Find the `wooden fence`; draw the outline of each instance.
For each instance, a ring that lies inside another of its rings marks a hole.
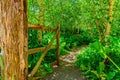
[[[33,54],[37,52],[43,52],[43,53],[40,57],[37,63],[29,75],[29,79],[32,80],[30,79],[34,77],[35,79],[34,75],[37,73],[38,69],[38,68],[41,64],[48,51],[51,49],[56,48],[56,53],[57,55],[56,60],[56,64],[59,65],[59,61],[60,49],[60,23],[58,23],[57,28],[48,28],[44,26],[31,24],[28,24],[28,29],[33,29],[46,31],[53,32],[55,33],[47,47],[43,47],[31,49],[28,50],[28,54],[31,55],[29,54]],[[56,46],[52,46],[52,44],[55,39],[56,39]],[[0,38],[0,48],[1,46],[1,36]]]
[[[47,47],[43,47],[31,49],[28,50],[28,53],[31,54],[38,52],[43,52],[43,53],[40,57],[37,63],[29,75],[29,79],[33,78],[33,77],[37,72],[38,68],[41,64],[48,51],[51,49],[56,48],[56,52],[57,56],[56,59],[57,65],[59,65],[59,61],[60,49],[60,23],[58,23],[57,28],[48,28],[44,26],[38,25],[29,24],[29,29],[35,29],[39,30],[40,28],[40,30],[54,32],[55,33]],[[52,44],[55,39],[56,39],[56,46],[52,46]]]

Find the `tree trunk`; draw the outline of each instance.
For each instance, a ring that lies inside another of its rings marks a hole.
[[[113,10],[114,0],[108,0],[108,8],[109,6],[108,11],[108,17],[109,19],[106,25],[106,32],[105,36],[106,38],[110,35],[111,23],[113,19],[113,15],[112,17],[113,13]]]
[[[3,57],[4,67],[4,72],[1,74],[5,75],[3,76],[3,80],[26,80],[27,78],[27,71],[28,73],[27,65],[28,55],[27,50],[28,52],[27,36],[28,38],[27,34],[28,30],[27,23],[28,25],[27,20],[27,0],[2,0],[1,6],[2,20],[1,22],[2,26],[0,28],[2,31],[2,37],[1,37]]]
[[[95,0],[92,0],[93,6],[93,10],[95,22],[97,29],[98,29],[99,41],[102,41],[103,36],[102,36],[100,28],[100,24],[97,18],[97,13],[95,5]]]
[[[1,73],[2,73],[2,69],[3,65],[1,64],[4,62],[2,62],[1,49],[1,0],[0,1],[0,76],[2,76]]]
[[[43,0],[38,0],[39,8],[40,6],[39,18],[39,24],[42,25],[43,25],[43,5],[42,7]],[[38,30],[38,40],[41,44],[42,40],[42,30]]]
[[[1,0],[0,1],[0,50],[1,48]]]

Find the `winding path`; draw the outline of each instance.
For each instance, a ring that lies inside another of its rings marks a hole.
[[[80,47],[80,48],[75,50],[75,51],[70,52],[70,54],[66,54],[66,55],[60,57],[60,66],[58,67],[59,66],[54,66],[54,72],[52,74],[48,74],[43,80],[87,80],[85,78],[81,73],[80,69],[74,65],[74,62],[76,59],[75,55],[81,52],[81,49],[82,51],[85,47],[86,49],[86,46],[84,46]]]

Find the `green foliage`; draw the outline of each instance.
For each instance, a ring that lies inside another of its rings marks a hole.
[[[79,34],[75,34],[70,32],[62,33],[61,34],[62,37],[64,37],[62,41],[66,44],[65,45],[64,48],[69,50],[71,48],[83,45],[88,45],[90,43],[95,42],[93,41],[98,40],[98,35],[96,35],[97,31],[96,28],[94,28],[91,30],[86,29],[88,30],[81,30]]]
[[[114,36],[120,36],[120,30],[119,32],[120,28],[120,22],[119,24],[120,20],[119,16],[120,18],[120,12],[119,14],[120,8],[120,7],[117,6],[120,6],[120,0],[115,0],[115,4],[114,9],[115,10],[114,13],[113,17],[114,17],[112,24],[111,35]]]
[[[96,25],[96,21],[98,21],[98,26],[99,24],[101,34],[104,35],[105,31],[106,23],[108,20],[107,12],[108,8],[108,2],[105,0],[44,0],[42,5],[43,7],[43,25],[47,26],[48,27],[56,27],[58,22],[60,22],[61,28],[60,47],[60,51],[62,55],[70,52],[67,50],[69,50],[74,47],[80,46],[85,44],[89,45],[88,49],[86,49],[83,53],[78,55],[76,63],[81,69],[87,77],[87,78],[96,80],[100,79],[104,80],[105,79],[109,80],[116,79],[114,80],[120,79],[119,74],[120,76],[120,73],[116,68],[115,64],[108,59],[108,57],[117,64],[119,65],[116,66],[120,66],[119,63],[120,55],[120,44],[119,46],[120,39],[116,37],[109,37],[108,40],[111,43],[103,46],[100,42],[99,44],[98,39],[99,39],[98,30]],[[53,34],[46,32],[43,33],[43,42],[41,43],[38,42],[38,32],[35,30],[29,30],[28,34],[29,38],[28,43],[29,49],[34,48],[45,46],[47,46],[51,39],[53,35]],[[40,0],[28,0],[28,19],[29,23],[36,24],[38,24],[39,20],[39,14],[40,10],[38,4]],[[120,30],[119,32],[120,26],[120,18],[119,20],[120,15],[119,10],[120,10],[118,6],[120,6],[119,0],[115,0],[114,11],[114,18],[112,24],[111,32],[111,36],[120,36]],[[51,71],[48,66],[46,67],[45,67],[46,63],[48,65],[55,60],[56,54],[54,53],[56,53],[55,49],[53,49],[49,51],[42,64],[40,67],[40,69],[44,67],[49,73],[49,69]],[[30,71],[35,65],[42,53],[40,52],[33,55],[29,55],[29,56],[28,60],[29,62],[28,66]],[[47,73],[48,72],[44,72],[40,75],[46,75]],[[53,46],[56,42],[54,41]]]
[[[51,39],[53,35],[53,34],[48,33],[44,33],[43,40],[42,44],[41,42],[40,44],[38,41],[37,31],[33,30],[29,30],[29,34],[28,37],[29,35],[28,44],[29,42],[28,46],[29,44],[29,49],[34,48],[45,46],[47,46]],[[28,60],[28,66],[30,72],[31,70],[35,65],[39,59],[42,53],[43,52],[39,52],[34,54],[29,55]],[[53,50],[49,50],[45,58],[46,59],[44,59],[42,64],[44,65],[45,64],[50,63],[54,61],[55,61],[56,57],[56,53],[55,49],[51,49]],[[54,46],[56,43],[56,41],[54,41],[53,44]]]
[[[0,80],[2,80],[2,77],[0,75]]]
[[[34,24],[32,23],[37,24],[38,24],[39,10],[38,0],[28,0],[28,22]]]
[[[4,66],[3,62],[3,58],[0,54],[0,80],[2,80],[1,71],[3,70]]]
[[[119,74],[120,76],[120,69],[119,71],[120,63],[119,65],[120,57],[120,44],[119,46],[120,42],[120,38],[116,37],[109,37],[108,39],[110,43],[111,44],[108,44],[104,46],[99,42],[97,41],[89,45],[89,47],[81,53],[77,55],[77,59],[75,63],[78,67],[79,66],[84,75],[86,75],[86,78],[90,80],[94,80],[92,79],[97,80],[99,79],[104,80],[118,80],[120,79]]]

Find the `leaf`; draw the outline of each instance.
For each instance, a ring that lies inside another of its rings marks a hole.
[[[31,68],[31,64],[28,64],[28,68]]]
[[[107,80],[112,80],[114,78],[115,74],[115,72],[109,72],[107,76]]]
[[[110,53],[112,49],[108,48],[105,48],[106,53]]]
[[[102,74],[103,70],[104,72],[105,66],[104,62],[99,62],[99,74]]]
[[[107,58],[106,54],[104,53],[100,53],[100,56],[105,59],[106,58]]]
[[[82,71],[87,70],[87,66],[86,68],[85,65],[81,64],[80,67]]]
[[[91,70],[91,72],[95,74],[98,79],[99,77],[99,73],[98,75],[97,71]]]
[[[61,43],[61,47],[64,47],[66,44],[66,42],[62,42],[64,43]]]
[[[46,76],[47,75],[47,71],[46,73],[45,71],[40,74],[42,76]]]
[[[46,70],[48,73],[52,73],[53,71],[51,67],[50,68],[50,64],[46,64],[46,62],[44,65]]]

